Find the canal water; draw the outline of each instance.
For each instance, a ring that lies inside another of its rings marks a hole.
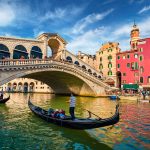
[[[58,96],[46,94],[22,94],[14,93],[10,94],[11,98],[6,104],[0,104],[0,150],[106,150],[112,150],[110,149],[119,150],[146,150],[150,149],[150,103],[142,102],[138,103],[134,101],[120,100],[120,122],[115,125],[106,127],[93,129],[89,130],[78,130],[61,127],[48,123],[34,115],[28,108],[27,101],[30,95],[33,103],[46,109],[50,107],[55,108],[62,108],[68,113],[69,102],[68,104],[69,97],[62,96]],[[115,111],[115,106],[117,102],[104,98],[78,97],[77,96],[76,116],[87,117],[88,114],[85,109],[89,110],[103,118],[111,116]]]

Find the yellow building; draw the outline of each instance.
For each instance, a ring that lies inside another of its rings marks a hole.
[[[96,67],[96,55],[91,55],[83,53],[80,51],[78,51],[78,55],[77,56],[78,58],[86,63],[92,67],[97,70]]]
[[[116,52],[117,54],[120,50],[119,45],[119,43],[113,42],[109,42],[104,44],[100,47],[99,51],[96,52],[96,69],[102,73],[104,78],[105,82],[112,86],[116,86]]]

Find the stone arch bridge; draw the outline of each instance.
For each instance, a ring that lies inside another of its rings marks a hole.
[[[72,63],[70,63],[62,61],[58,61],[46,59],[41,59],[37,60],[31,59],[33,60],[1,60],[0,63],[0,85],[2,85],[16,78],[23,77],[31,78],[34,79],[39,80],[47,84],[53,89],[56,94],[68,94],[72,92],[77,95],[86,96],[106,96],[105,91],[111,89],[111,87],[104,83],[103,83],[102,79],[100,79],[87,71],[81,67]]]
[[[103,82],[103,77],[101,73],[97,71],[86,63],[79,59],[73,54],[67,50],[66,51],[66,46],[67,42],[61,37],[55,33],[43,33],[35,39],[20,38],[4,37],[0,36],[0,85],[4,84],[16,78],[21,77],[25,77],[35,79],[42,81],[50,86],[54,90],[56,94],[67,94],[72,92],[78,95],[91,96],[104,96],[107,89],[112,90],[107,84]],[[48,48],[50,47],[52,52],[52,56],[48,58]]]

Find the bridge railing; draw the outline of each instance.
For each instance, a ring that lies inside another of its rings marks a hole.
[[[93,82],[98,83],[98,82],[104,86],[108,88],[111,88],[105,83],[104,83],[102,78],[98,78],[98,77],[92,74],[80,66],[79,66],[75,64],[64,61],[58,61],[50,59],[24,59],[22,60],[18,59],[20,60],[14,59],[16,60],[12,60],[8,59],[10,60],[0,60],[0,70],[4,71],[4,70],[8,71],[9,70],[14,70],[14,68],[17,69],[23,69],[23,66],[25,70],[28,66],[30,69],[31,65],[33,67],[34,65],[36,69],[38,65],[38,68],[50,67],[55,68],[55,67],[57,68],[61,67],[63,70],[63,68],[70,69],[73,71],[74,71],[78,74],[79,73],[80,75],[92,80]]]
[[[6,59],[4,60],[0,60],[0,69],[4,69],[2,68],[10,66],[11,67],[20,66],[35,65],[41,64],[39,65],[46,64],[50,64],[54,62],[59,64],[62,63],[60,64],[64,64],[68,65],[73,66],[81,70],[87,74],[90,74],[88,75],[95,77],[93,78],[97,78],[101,80],[103,80],[103,78],[99,78],[100,77],[98,76],[93,75],[91,72],[89,72],[85,69],[80,66],[77,65],[66,61],[58,61],[50,59]]]
[[[0,66],[11,66],[26,65],[41,64],[45,64],[50,63],[53,61],[50,59],[14,59],[16,60],[12,59],[7,59],[9,60],[5,59],[7,60],[0,60]]]

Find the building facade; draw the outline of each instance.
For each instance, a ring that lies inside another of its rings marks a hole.
[[[95,55],[91,55],[83,53],[80,51],[78,51],[78,53],[77,57],[81,60],[89,65],[95,69],[97,69],[96,64],[97,64],[96,60],[96,56]]]
[[[4,84],[5,85],[0,86],[0,90],[4,89],[3,90],[3,91],[10,92],[22,92],[26,93],[30,92],[45,93],[54,93],[52,89],[47,85],[40,81],[26,78],[18,78],[14,80],[13,80],[8,83]]]
[[[117,69],[117,87],[120,88],[124,85],[127,84],[136,84],[141,86],[144,88],[150,89],[150,73],[149,69],[150,59],[150,38],[140,39],[139,36],[139,31],[138,27],[134,24],[132,29],[131,32],[130,50],[122,52],[117,53],[116,67]]]
[[[112,86],[116,86],[116,55],[119,51],[120,53],[119,43],[113,42],[109,42],[104,44],[100,47],[99,51],[96,52],[96,69],[102,73],[106,83],[107,83]]]

